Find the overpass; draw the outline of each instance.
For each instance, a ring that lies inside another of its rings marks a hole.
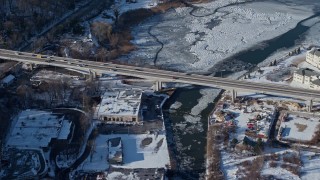
[[[62,57],[42,55],[37,55],[32,53],[22,52],[0,49],[0,59],[17,61],[21,62],[39,64],[67,68],[76,69],[89,72],[94,76],[98,73],[107,73],[123,75],[137,77],[156,81],[157,91],[161,88],[162,82],[176,82],[183,83],[213,87],[231,90],[233,101],[236,96],[236,91],[244,91],[248,92],[272,94],[289,97],[300,98],[309,101],[309,110],[311,110],[312,105],[312,101],[320,101],[320,95],[319,91],[312,90],[292,87],[288,86],[268,83],[260,83],[237,80],[201,75],[176,72],[165,70],[124,65],[103,62],[99,62],[76,59]]]

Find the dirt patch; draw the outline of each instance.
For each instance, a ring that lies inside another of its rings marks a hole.
[[[152,138],[148,137],[144,139],[141,141],[140,147],[142,147],[142,148],[147,146],[151,144],[153,140]]]
[[[299,168],[298,168],[295,166],[294,166],[287,164],[283,164],[282,163],[281,168],[285,169],[293,174],[297,175],[298,177],[299,175]]]
[[[224,128],[219,124],[215,124],[215,125],[209,127],[207,134],[207,153],[208,165],[207,163],[208,174],[207,179],[224,179],[224,176],[221,170],[220,163],[221,165],[221,154],[219,149],[219,145],[222,140],[224,140],[223,132],[224,131],[220,129]],[[219,137],[218,139],[216,138]]]
[[[317,128],[318,129],[315,133],[312,139],[309,143],[311,145],[318,145],[318,144],[320,141],[320,125],[318,125]]]
[[[260,156],[251,161],[249,160],[241,162],[238,166],[239,168],[237,172],[238,177],[240,177],[240,179],[261,179],[261,170],[264,164],[264,157],[262,156]]]
[[[300,166],[301,165],[301,161],[299,157],[300,156],[294,155],[290,155],[292,156],[284,156],[283,159],[284,162],[289,163]]]
[[[298,132],[303,132],[308,126],[303,124],[295,123],[296,127],[298,128]]]
[[[278,166],[276,165],[278,165],[276,161],[271,161],[269,164],[270,169],[271,168],[274,168]]]

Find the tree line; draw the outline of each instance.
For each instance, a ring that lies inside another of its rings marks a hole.
[[[76,3],[81,0],[72,0],[68,1],[64,0],[0,0],[0,48],[6,48],[11,49],[16,48],[20,45],[25,41],[36,35],[40,32],[47,26],[56,20],[60,18],[67,12],[75,8]]]

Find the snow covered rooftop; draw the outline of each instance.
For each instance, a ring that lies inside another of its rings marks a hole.
[[[109,170],[108,169],[110,165],[108,161],[108,155],[110,148],[111,143],[107,140],[121,138],[122,143],[121,147],[123,151],[123,165],[112,165],[112,167],[119,168],[131,169],[144,168],[164,168],[171,163],[170,162],[167,145],[166,136],[161,134],[160,135],[148,134],[131,135],[123,134],[113,134],[109,135],[98,135],[95,141],[94,145],[94,149],[84,162],[79,166],[77,170],[84,171],[94,171],[96,172]],[[142,141],[147,138],[151,138],[153,141],[149,144],[141,147]],[[112,143],[113,149],[120,146],[114,147]]]
[[[94,147],[94,151],[91,151],[91,153],[88,157],[78,168],[78,170],[87,171],[105,171],[109,168],[108,157],[108,143],[107,145],[108,138],[104,135],[99,135],[95,140]]]
[[[106,116],[111,115],[128,115],[137,116],[139,112],[140,105],[142,93],[142,89],[127,89],[123,90],[119,89],[112,89],[114,90],[109,90],[104,93],[100,106],[98,110],[98,117],[102,115]]]
[[[58,135],[57,139],[65,140],[68,139],[69,133],[70,135],[70,130],[72,122],[65,120],[63,120],[59,135]]]
[[[33,148],[46,147],[48,146],[52,138],[63,139],[67,139],[70,132],[71,122],[64,120],[64,117],[60,117],[56,114],[49,112],[34,110],[27,110],[21,112],[16,119],[16,122],[10,132],[7,142],[7,146],[22,147],[28,147]]]
[[[306,76],[310,76],[308,77],[313,76],[319,76],[320,74],[316,72],[311,69],[306,68],[302,68],[296,71],[296,73],[300,75]]]
[[[320,49],[316,48],[314,48],[309,51],[307,52],[318,57],[320,57]]]

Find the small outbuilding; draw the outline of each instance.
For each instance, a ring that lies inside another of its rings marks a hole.
[[[108,140],[109,155],[108,159],[110,164],[121,164],[123,163],[123,159],[122,142],[121,137],[116,137],[118,138],[113,138]]]
[[[7,76],[1,80],[1,83],[3,87],[6,87],[13,83],[15,79],[15,76],[14,76],[10,74],[10,75]]]

